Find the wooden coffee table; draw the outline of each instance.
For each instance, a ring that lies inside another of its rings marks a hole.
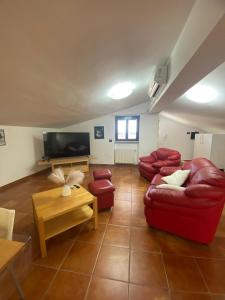
[[[90,193],[84,188],[80,186],[80,189],[73,188],[71,196],[61,197],[62,187],[49,190],[44,192],[36,193],[32,195],[33,201],[33,207],[35,220],[37,227],[39,236],[41,253],[42,257],[47,256],[46,244],[46,240],[75,226],[93,218],[94,220],[94,228],[97,229],[97,225],[98,223],[97,219],[98,215],[97,204],[97,199]],[[93,209],[88,205],[92,204]]]

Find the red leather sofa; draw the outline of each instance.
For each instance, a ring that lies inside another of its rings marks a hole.
[[[179,166],[180,164],[180,160],[181,156],[179,152],[178,151],[166,148],[159,148],[159,149],[153,152],[148,156],[140,157],[139,160],[139,166],[138,164],[140,175],[151,181],[155,174],[159,173],[160,168],[164,166]]]
[[[196,158],[191,161],[187,162],[181,167],[169,167],[161,168],[160,173],[154,177],[144,199],[145,207],[145,214],[147,223],[151,226],[177,235],[188,239],[207,244],[211,242],[213,238],[223,210],[225,199],[225,173],[216,168],[209,160],[202,158]],[[156,188],[156,185],[163,183],[162,177],[171,174],[178,169],[190,169],[191,171],[185,185],[186,189],[183,191],[177,191],[173,190]]]

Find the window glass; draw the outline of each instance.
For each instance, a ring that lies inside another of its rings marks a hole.
[[[118,140],[119,139],[126,139],[126,120],[122,119],[120,120],[118,120],[117,127]]]
[[[133,140],[137,139],[137,119],[130,119],[132,120],[128,120],[128,139],[133,139]]]
[[[116,116],[115,119],[115,137],[116,141],[138,141],[139,139],[139,116]]]

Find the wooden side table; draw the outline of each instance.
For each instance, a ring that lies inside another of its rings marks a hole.
[[[78,189],[74,188],[70,196],[65,197],[61,196],[62,191],[62,187],[54,189],[39,193],[33,194],[33,205],[35,221],[37,226],[39,236],[41,252],[42,257],[47,256],[46,244],[46,240],[71,228],[77,225],[87,221],[94,218],[94,228],[97,229],[98,223],[98,218],[97,199],[90,193],[87,190],[80,186]],[[93,208],[90,207],[90,203],[91,204]]]

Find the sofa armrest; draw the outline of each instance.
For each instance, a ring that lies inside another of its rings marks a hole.
[[[205,184],[196,184],[188,186],[185,190],[185,194],[189,197],[198,198],[205,198],[203,197],[209,198],[213,200],[219,200],[224,197],[225,197],[225,189],[223,188],[212,186]]]
[[[149,156],[144,156],[139,158],[140,161],[143,162],[150,163],[154,163],[155,161],[154,156],[153,158],[150,154]]]
[[[184,191],[177,191],[169,189],[162,189],[155,187],[155,188],[149,191],[148,195],[152,200],[153,201],[158,201],[166,203],[168,203],[176,205],[178,204],[179,205],[183,203],[183,206],[186,199],[187,202],[187,197],[184,193]],[[183,199],[184,201],[182,201]]]
[[[179,166],[175,167],[177,166],[165,166],[167,167],[162,167],[160,170],[160,174],[163,176],[167,176],[172,174],[176,171],[178,170],[182,170],[183,169]]]

